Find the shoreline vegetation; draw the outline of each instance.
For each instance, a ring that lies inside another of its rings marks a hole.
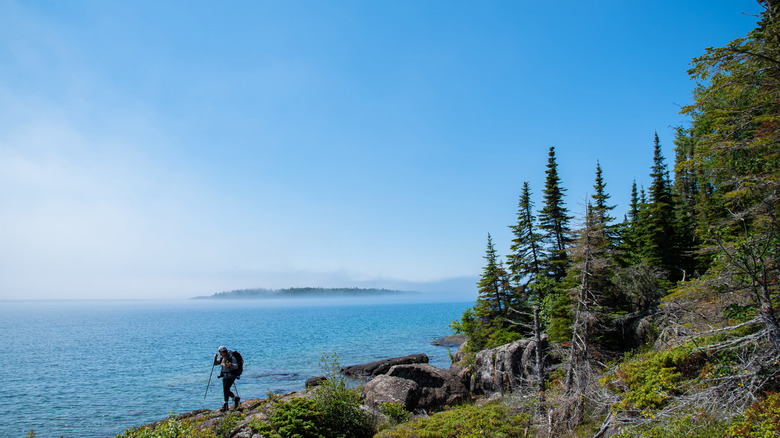
[[[290,298],[333,297],[363,297],[386,296],[406,296],[419,294],[419,292],[410,291],[394,290],[379,288],[332,288],[310,287],[302,287],[300,288],[268,289],[260,288],[244,289],[221,292],[208,296],[199,296],[190,299],[257,299]]]

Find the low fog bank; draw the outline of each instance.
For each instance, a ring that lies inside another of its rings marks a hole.
[[[387,280],[356,282],[348,287],[296,287],[276,289],[255,288],[216,292],[212,294],[190,297],[197,300],[221,301],[250,300],[277,301],[285,301],[290,300],[299,302],[318,303],[350,302],[355,303],[396,303],[473,302],[477,299],[476,278],[468,277],[462,277],[433,282],[415,282],[392,280]]]

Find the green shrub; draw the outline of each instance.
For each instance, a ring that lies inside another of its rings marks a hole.
[[[678,391],[678,386],[684,377],[694,377],[704,362],[699,356],[693,355],[689,350],[681,348],[655,353],[646,353],[633,359],[628,359],[622,363],[614,374],[608,375],[602,379],[602,383],[611,386],[611,379],[616,378],[622,381],[628,388],[618,408],[637,408],[647,410],[655,410],[663,408]],[[643,415],[650,416],[650,412],[644,411]]]
[[[236,427],[238,423],[244,419],[243,413],[230,412],[225,414],[217,425],[216,428],[216,434],[219,436],[226,436]]]
[[[724,436],[726,427],[725,422],[714,417],[703,414],[689,414],[652,424],[634,428],[621,432],[615,435],[616,438],[677,438],[681,437],[696,438],[720,438]]]
[[[744,412],[744,414],[733,421],[727,432],[729,437],[734,438],[768,438],[780,436],[780,393],[772,393],[763,400],[756,403]]]
[[[148,426],[134,427],[126,430],[122,433],[116,436],[116,438],[218,438],[212,431],[202,431],[195,428],[195,424],[187,420],[178,420],[174,418],[170,418],[159,423],[153,427]]]
[[[572,326],[574,322],[574,300],[567,292],[559,287],[557,283],[550,279],[545,279],[545,287],[548,292],[544,296],[542,303],[542,316],[547,328],[545,330],[549,337],[550,342],[559,343],[571,342],[572,332]]]
[[[417,419],[380,432],[376,437],[385,438],[464,438],[485,437],[504,438],[524,436],[528,418],[527,414],[512,415],[506,406],[497,404],[491,404],[481,407],[463,405],[435,414],[430,417]]]
[[[324,355],[321,363],[328,379],[315,388],[312,399],[294,398],[288,402],[276,402],[268,422],[254,422],[250,425],[255,431],[269,438],[307,438],[321,437],[325,438],[348,437],[360,438],[373,436],[375,429],[373,418],[366,412],[360,409],[361,395],[358,390],[348,387],[345,379],[340,372],[337,355]]]
[[[309,399],[299,397],[292,399],[288,402],[277,402],[274,407],[274,411],[267,422],[252,421],[250,428],[268,438],[286,438],[291,437],[304,438],[326,436],[332,436],[331,431],[325,430],[326,424],[323,412],[318,409],[316,402]]]
[[[516,341],[525,337],[518,326],[509,325],[500,317],[489,319],[479,315],[474,308],[470,308],[464,311],[461,321],[451,321],[450,326],[454,333],[464,333],[469,339],[465,349],[466,352],[477,352],[486,349],[492,348],[512,342]]]
[[[389,402],[385,402],[380,404],[379,408],[381,413],[387,416],[391,420],[392,424],[397,424],[402,423],[408,421],[410,417],[410,413],[405,409],[403,405],[397,403]]]
[[[343,434],[354,437],[373,436],[375,429],[373,419],[368,413],[360,409],[362,396],[359,390],[348,387],[345,377],[341,373],[337,355],[334,353],[330,355],[324,354],[320,363],[326,374],[327,380],[315,388],[314,399],[317,403],[318,407],[324,414],[329,428],[338,434]]]

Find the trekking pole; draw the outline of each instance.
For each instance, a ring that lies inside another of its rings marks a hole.
[[[214,363],[213,363],[209,379],[207,386],[206,391],[204,394],[204,399],[205,399],[209,389],[210,383],[213,373],[214,368],[216,364]]]
[[[233,386],[235,390],[235,395],[240,398],[240,396],[237,389],[236,381],[234,379]]]

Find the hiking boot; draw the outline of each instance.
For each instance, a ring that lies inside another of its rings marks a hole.
[[[219,409],[219,412],[225,412],[229,410],[229,405],[228,403],[224,403],[222,407],[222,408]]]
[[[239,410],[240,401],[240,397],[239,396],[235,396],[237,397],[234,397],[234,410]]]

